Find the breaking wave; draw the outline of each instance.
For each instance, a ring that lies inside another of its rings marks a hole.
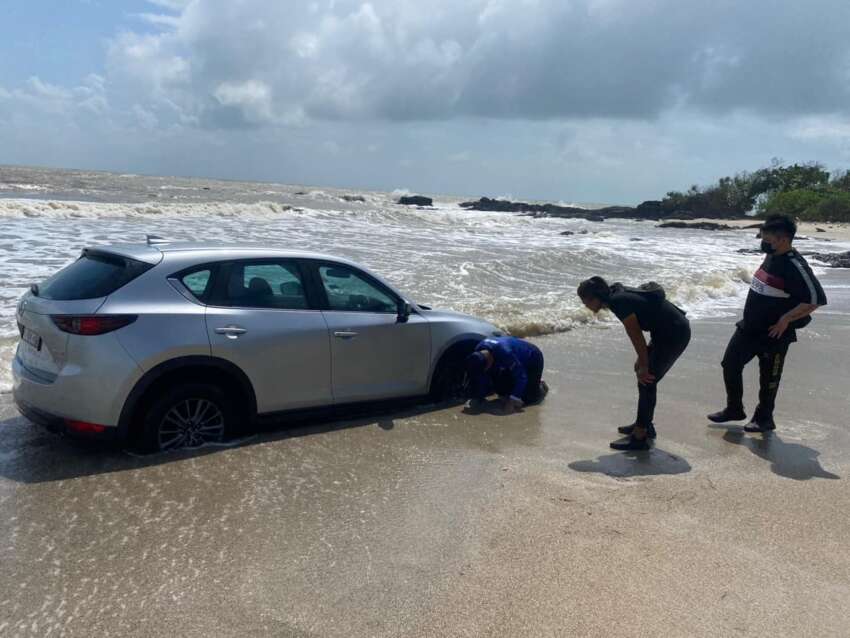
[[[304,210],[294,206],[270,201],[253,203],[218,202],[196,203],[167,203],[151,202],[140,204],[114,203],[96,203],[72,201],[35,200],[29,199],[0,199],[0,218],[96,219],[120,218],[125,219],[159,217],[205,217],[209,216],[230,217],[272,217],[295,211]]]
[[[256,243],[335,254],[361,262],[425,305],[464,312],[489,320],[507,333],[528,338],[584,328],[617,325],[609,313],[594,316],[581,305],[574,291],[580,280],[596,274],[632,285],[654,280],[664,285],[670,299],[696,319],[738,314],[759,257],[737,253],[753,244],[751,232],[714,233],[656,229],[654,225],[613,219],[597,225],[578,219],[532,218],[501,213],[464,210],[456,200],[443,199],[427,210],[394,204],[399,194],[330,189],[301,189],[272,185],[215,185],[253,194],[260,201],[221,198],[204,201],[104,201],[93,202],[46,199],[0,199],[0,393],[11,389],[9,367],[17,341],[14,317],[15,302],[30,283],[40,281],[77,256],[82,246],[144,240],[146,233],[176,239]],[[189,191],[199,183],[170,178],[165,182],[139,177],[139,191],[150,192],[165,184],[170,190]],[[807,244],[813,249],[836,250],[837,244],[817,245]]]

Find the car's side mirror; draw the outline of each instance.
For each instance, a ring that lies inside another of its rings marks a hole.
[[[408,320],[411,313],[411,306],[407,301],[403,300],[399,300],[397,307],[397,321],[400,323],[406,323]]]

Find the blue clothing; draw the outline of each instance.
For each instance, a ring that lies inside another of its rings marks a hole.
[[[528,370],[538,368],[542,371],[543,356],[540,350],[534,345],[516,337],[500,337],[485,339],[478,344],[475,351],[488,351],[493,355],[494,363],[490,368],[470,380],[470,389],[472,398],[483,399],[494,392],[496,380],[510,379],[510,390],[498,388],[500,394],[506,394],[519,399],[526,397],[526,392],[529,381],[528,376]],[[538,377],[536,384],[540,381]]]

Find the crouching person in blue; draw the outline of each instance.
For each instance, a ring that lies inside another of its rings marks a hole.
[[[480,407],[486,398],[494,393],[500,396],[504,413],[509,414],[522,407],[541,402],[547,392],[548,388],[542,378],[544,359],[542,352],[533,344],[515,337],[487,338],[478,344],[474,352],[467,357],[466,364],[469,382],[470,407]]]

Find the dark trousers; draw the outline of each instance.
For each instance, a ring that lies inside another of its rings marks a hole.
[[[653,336],[648,347],[649,355],[649,371],[656,378],[653,383],[643,385],[638,383],[638,391],[639,395],[636,424],[643,427],[647,427],[653,424],[657,398],[657,385],[669,371],[677,360],[686,349],[691,337],[690,324],[686,321],[667,331],[662,337]]]
[[[755,357],[759,357],[760,380],[759,404],[754,417],[771,417],[773,412],[786,356],[789,345],[788,341],[777,340],[769,337],[753,337],[738,329],[729,341],[722,363],[727,396],[727,407],[734,410],[743,410],[743,368]]]
[[[534,404],[542,400],[541,391],[541,383],[544,366],[544,358],[541,352],[538,351],[526,364],[527,384],[525,392],[522,398],[525,404]]]

